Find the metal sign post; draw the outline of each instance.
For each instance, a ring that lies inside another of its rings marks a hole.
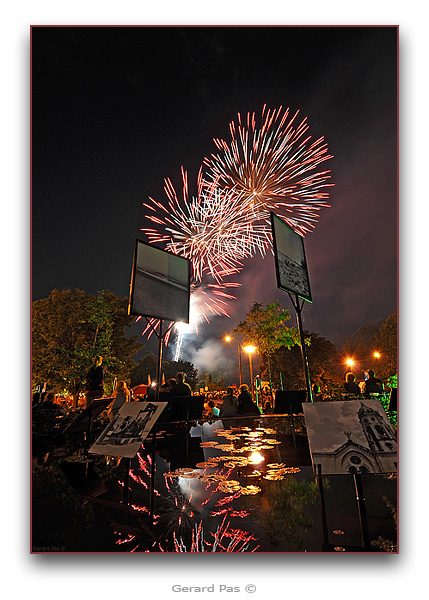
[[[307,391],[307,401],[313,402],[312,394],[310,377],[308,365],[307,357],[305,349],[305,341],[301,315],[303,307],[305,300],[300,301],[300,299],[296,294],[294,298],[290,293],[288,293],[297,315],[297,320],[300,337],[301,345],[301,351],[302,359]]]

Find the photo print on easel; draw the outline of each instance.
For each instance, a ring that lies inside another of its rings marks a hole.
[[[137,402],[135,403],[125,403],[121,408],[90,449],[89,453],[129,458],[133,458],[156,422],[159,416],[167,404],[166,402]]]
[[[320,465],[322,474],[340,474],[395,473],[397,469],[397,444],[396,435],[379,400],[375,399],[363,399],[358,401],[346,401],[303,404],[306,425],[313,466],[316,472]]]

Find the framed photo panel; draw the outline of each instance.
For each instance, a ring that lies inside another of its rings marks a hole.
[[[324,474],[366,474],[397,473],[397,443],[396,434],[391,425],[381,403],[378,399],[363,398],[359,400],[311,403],[304,403],[303,406],[309,444],[314,469]]]
[[[130,291],[128,314],[132,315],[152,317],[177,322],[189,323],[190,275],[190,261],[149,244],[136,240],[135,245]]]
[[[167,402],[136,402],[130,403],[126,402],[121,407],[118,412],[92,446],[89,451],[90,453],[107,455],[130,458],[134,458],[141,445],[144,441],[167,404]]]
[[[304,248],[304,242],[303,237],[298,234],[294,230],[275,214],[271,212],[271,220],[273,241],[276,269],[278,287],[283,290],[296,295],[312,303],[308,272]]]

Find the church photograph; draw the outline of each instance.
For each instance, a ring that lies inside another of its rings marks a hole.
[[[364,399],[356,401],[349,401],[303,404],[309,444],[314,471],[326,474],[388,474],[397,472],[397,445],[396,434],[389,421],[383,407],[378,399]]]

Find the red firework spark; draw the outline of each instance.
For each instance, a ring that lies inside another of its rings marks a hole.
[[[150,203],[144,203],[145,208],[149,210],[146,214],[147,219],[155,224],[155,228],[142,228],[150,242],[164,244],[167,250],[191,260],[194,280],[200,283],[206,273],[219,283],[227,276],[240,272],[243,259],[252,257],[258,249],[263,254],[270,244],[269,237],[265,226],[258,223],[264,215],[257,206],[249,207],[237,191],[222,190],[203,179],[201,168],[197,180],[197,195],[190,198],[187,172],[182,168],[182,195],[180,199],[170,179],[165,179],[164,191],[167,197],[167,206],[149,197]]]
[[[282,106],[275,110],[267,109],[264,104],[261,119],[261,126],[257,125],[255,113],[248,113],[245,120],[238,114],[237,124],[233,121],[229,124],[231,139],[230,144],[222,139],[213,139],[219,151],[203,161],[209,169],[211,183],[225,192],[236,192],[249,208],[257,212],[265,211],[264,220],[269,225],[269,212],[274,211],[299,233],[304,234],[313,227],[318,218],[320,209],[329,206],[327,202],[329,195],[327,189],[333,185],[330,181],[330,170],[318,170],[321,164],[332,158],[323,137],[313,141],[307,133],[310,128],[305,117],[297,127],[295,123],[299,110],[289,119],[289,108],[283,112]]]

